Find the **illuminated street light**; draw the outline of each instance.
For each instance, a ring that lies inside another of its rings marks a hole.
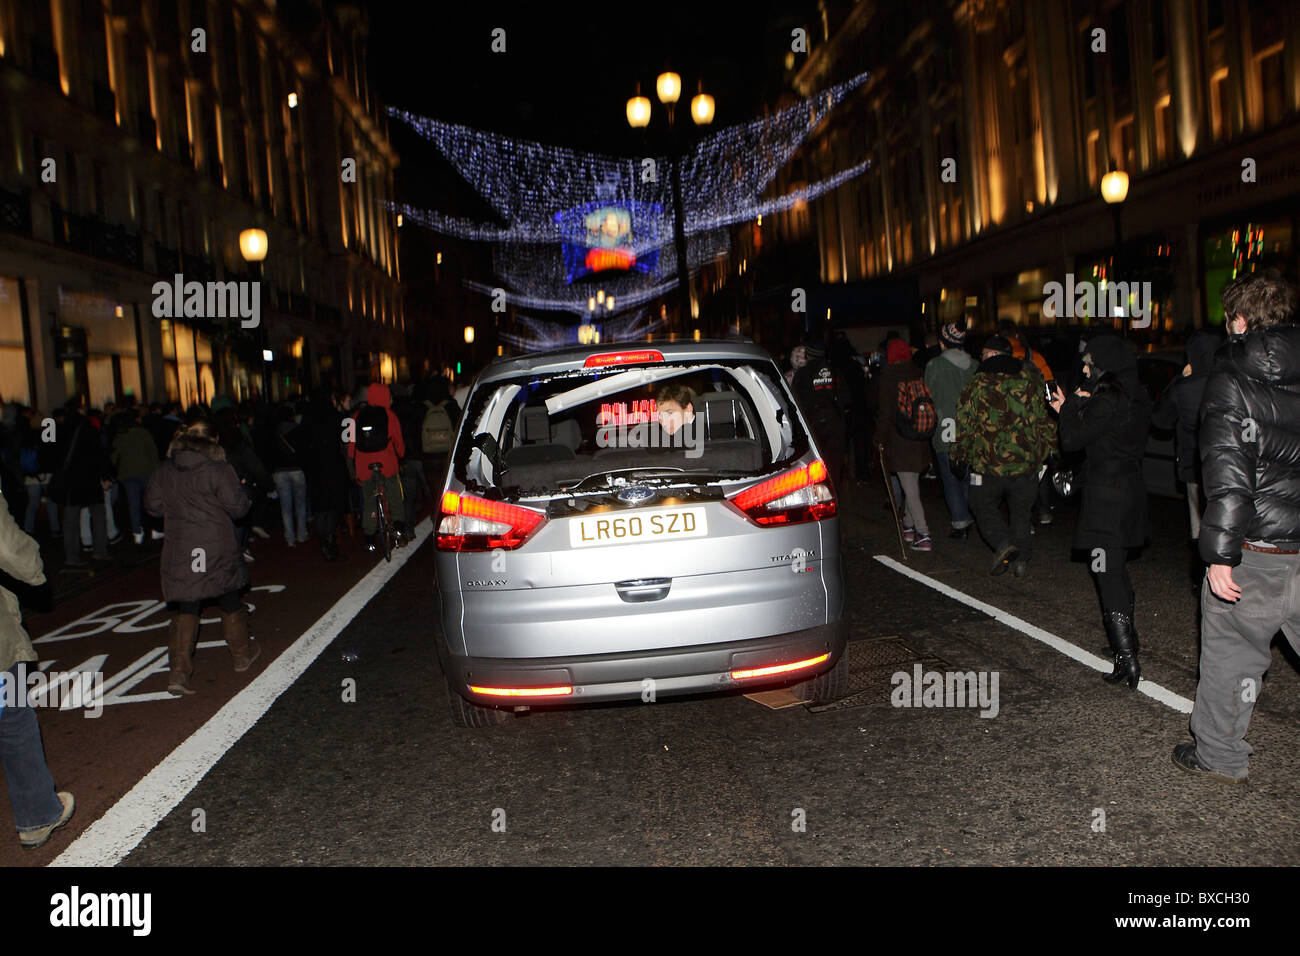
[[[475,330],[473,326],[466,326],[464,329],[464,340],[466,344],[473,344],[475,337]]]
[[[709,125],[714,118],[715,106],[713,97],[704,93],[700,93],[691,100],[691,113],[693,121],[698,125]]]
[[[634,128],[646,127],[649,123],[651,115],[651,103],[647,97],[639,96],[627,99],[627,119],[630,126]]]
[[[249,228],[242,231],[239,236],[239,246],[242,257],[249,262],[260,262],[265,259],[268,251],[268,241],[266,231],[256,228]]]
[[[1103,176],[1101,182],[1101,193],[1104,200],[1109,204],[1122,203],[1126,198],[1129,182],[1129,177],[1127,173],[1121,170],[1112,170]]]
[[[660,102],[666,105],[676,103],[680,96],[681,90],[681,76],[671,71],[666,71],[658,76],[656,82],[656,91]]]
[[[289,109],[295,109],[298,105],[298,96],[296,92],[289,92],[287,100]]]

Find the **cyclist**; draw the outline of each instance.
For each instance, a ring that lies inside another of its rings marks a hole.
[[[373,383],[367,387],[366,402],[355,412],[353,440],[348,443],[348,455],[354,462],[355,481],[361,486],[363,530],[369,540],[369,550],[375,551],[377,526],[375,514],[375,500],[382,480],[398,546],[407,544],[405,506],[399,474],[399,462],[406,452],[399,421],[391,408],[390,388],[381,383]],[[380,463],[380,478],[371,474],[371,463]]]

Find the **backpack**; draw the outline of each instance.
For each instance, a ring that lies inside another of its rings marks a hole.
[[[421,431],[421,446],[425,454],[444,453],[450,449],[455,432],[445,402],[437,405],[426,401],[428,408],[423,419]]]
[[[895,415],[895,426],[902,439],[918,441],[930,439],[936,429],[938,420],[936,407],[922,377],[900,381],[898,388],[897,409]]]
[[[356,447],[358,451],[366,453],[382,453],[390,444],[388,414],[388,409],[374,405],[366,405],[356,415]]]

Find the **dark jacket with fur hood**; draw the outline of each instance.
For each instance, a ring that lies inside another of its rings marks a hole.
[[[164,518],[165,540],[160,564],[163,596],[166,601],[193,601],[214,598],[241,588],[244,580],[244,565],[237,547],[233,521],[246,513],[251,505],[232,466],[226,462],[223,448],[216,442],[181,436],[172,441],[166,462],[152,475],[143,502],[149,513]],[[195,548],[203,549],[201,557],[195,555]]]

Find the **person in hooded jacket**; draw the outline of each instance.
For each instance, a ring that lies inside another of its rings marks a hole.
[[[1138,377],[1136,357],[1129,345],[1115,334],[1102,334],[1088,340],[1083,358],[1086,382],[1067,398],[1057,385],[1051,407],[1058,413],[1060,444],[1063,451],[1084,450],[1083,497],[1072,547],[1088,552],[1114,668],[1104,679],[1111,683],[1125,682],[1135,690],[1140,679],[1138,636],[1135,627],[1135,594],[1127,566],[1128,550],[1145,544],[1147,533],[1147,496],[1142,465],[1151,418],[1151,401]]]
[[[969,505],[970,490],[968,474],[963,473],[960,479],[953,474],[950,456],[953,434],[946,426],[947,421],[955,423],[959,400],[965,387],[975,374],[977,364],[965,348],[966,332],[958,323],[947,323],[940,330],[941,353],[924,367],[924,379],[934,402],[940,426],[936,428],[931,440],[947,506],[950,513],[950,539],[966,539],[975,520]]]
[[[379,452],[366,452],[358,448],[355,439],[347,443],[348,457],[353,460],[355,477],[362,490],[362,515],[363,531],[370,540],[369,550],[373,551],[377,548],[374,539],[378,529],[375,504],[381,481],[383,485],[399,547],[406,544],[405,522],[406,518],[400,474],[400,459],[405,456],[405,446],[400,423],[391,407],[391,396],[387,384],[373,383],[366,388],[366,404],[384,409],[387,413],[388,442]],[[381,466],[381,479],[376,479],[371,473],[370,464],[378,462]],[[363,413],[358,408],[354,421]]]
[[[342,557],[338,544],[339,523],[349,506],[349,480],[342,442],[342,415],[337,409],[327,388],[319,387],[313,393],[305,420],[311,432],[311,459],[308,484],[311,506],[323,557],[328,562]]]
[[[172,441],[166,461],[152,474],[143,501],[148,512],[164,520],[165,536],[160,565],[162,594],[173,614],[169,639],[169,692],[177,696],[195,693],[189,686],[202,606],[216,601],[222,620],[222,630],[237,672],[245,672],[260,653],[260,647],[250,643],[247,610],[240,596],[245,580],[245,566],[237,543],[234,522],[249,510],[250,500],[210,425],[202,420],[192,423]]]
[[[885,359],[887,364],[880,375],[877,388],[877,411],[873,445],[884,449],[886,471],[897,476],[902,491],[903,521],[903,538],[913,550],[929,552],[933,546],[920,495],[919,477],[929,467],[932,451],[929,438],[914,440],[903,437],[898,430],[895,418],[899,410],[899,387],[903,382],[923,378],[922,370],[913,362],[911,346],[901,338],[894,338],[887,341]]]
[[[1201,472],[1198,449],[1199,411],[1205,388],[1214,364],[1214,353],[1223,340],[1218,334],[1200,329],[1189,337],[1186,348],[1187,362],[1180,377],[1175,379],[1163,392],[1153,411],[1152,424],[1155,428],[1175,431],[1176,471],[1178,480],[1185,484],[1188,507],[1191,540],[1194,544],[1199,538],[1202,509],[1201,496]],[[1195,576],[1199,579],[1203,576],[1203,570]]]

